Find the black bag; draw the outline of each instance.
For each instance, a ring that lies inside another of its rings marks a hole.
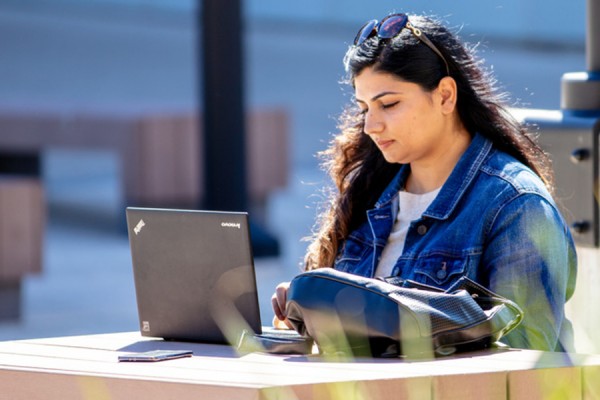
[[[497,295],[466,277],[462,278],[447,291],[410,281],[372,279],[338,271],[331,268],[323,268],[303,273],[293,279],[287,293],[287,317],[297,332],[313,337],[321,353],[335,353],[356,356],[392,357],[403,356],[419,358],[436,355],[448,355],[458,351],[479,349],[488,347],[517,326],[523,318],[523,312],[514,302]]]

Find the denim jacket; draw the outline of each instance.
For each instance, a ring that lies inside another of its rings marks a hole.
[[[572,337],[571,326],[564,313],[564,304],[574,292],[577,259],[574,244],[568,228],[551,196],[540,179],[527,167],[509,155],[496,149],[488,139],[477,133],[432,203],[419,219],[411,223],[405,242],[403,253],[394,266],[392,275],[445,289],[465,275],[495,292],[516,302],[524,310],[525,316],[521,325],[503,338],[503,342],[513,347],[547,350],[572,350]],[[403,186],[409,172],[409,165],[404,165],[382,194],[373,209],[367,211],[367,221],[348,236],[341,249],[334,265],[336,269],[372,278],[398,212],[398,192]]]

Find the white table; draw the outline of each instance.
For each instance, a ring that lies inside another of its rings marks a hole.
[[[398,359],[361,359],[347,362],[327,360],[319,356],[275,355],[256,353],[240,355],[231,347],[193,343],[168,342],[157,339],[143,338],[136,332],[0,342],[0,399],[102,399],[270,399],[474,399],[600,399],[600,355],[574,355],[510,349],[468,353],[433,360],[409,361]],[[194,351],[194,357],[151,363],[121,363],[116,359],[120,353],[144,351],[156,349],[188,349]]]

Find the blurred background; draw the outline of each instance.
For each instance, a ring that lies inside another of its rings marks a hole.
[[[28,242],[4,229],[0,249],[7,254],[20,246],[40,255],[21,271],[7,272],[15,264],[4,259],[0,300],[11,306],[0,323],[0,340],[138,330],[137,314],[128,241],[124,226],[125,204],[187,205],[202,192],[196,148],[199,144],[190,116],[202,109],[201,0],[1,0],[0,5],[0,155],[21,169],[24,188],[19,192],[10,178],[0,178],[0,211],[4,212],[0,225],[26,223],[25,232],[41,239]],[[349,89],[343,85],[342,57],[359,27],[368,19],[381,18],[392,11],[436,15],[446,21],[464,40],[472,44],[511,97],[511,106],[541,109],[559,109],[561,74],[585,69],[585,1],[538,0],[390,1],[315,0],[246,0],[242,2],[242,27],[234,20],[218,21],[223,31],[241,29],[243,36],[244,103],[248,113],[256,116],[248,130],[247,146],[256,153],[249,163],[258,165],[256,175],[269,179],[249,178],[250,208],[264,231],[278,242],[279,252],[257,256],[256,267],[263,324],[271,323],[270,296],[277,282],[291,279],[298,271],[306,244],[301,239],[310,234],[322,187],[329,183],[319,168],[315,153],[325,148],[336,126],[336,117],[351,98]],[[29,218],[30,204],[41,205],[40,218]],[[176,194],[161,199],[161,190]]]

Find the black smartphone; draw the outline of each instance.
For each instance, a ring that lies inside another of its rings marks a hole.
[[[193,351],[187,350],[154,350],[152,351],[143,352],[137,353],[129,353],[118,356],[118,360],[122,362],[152,362],[168,360],[179,358],[187,357],[191,357],[193,355]]]

